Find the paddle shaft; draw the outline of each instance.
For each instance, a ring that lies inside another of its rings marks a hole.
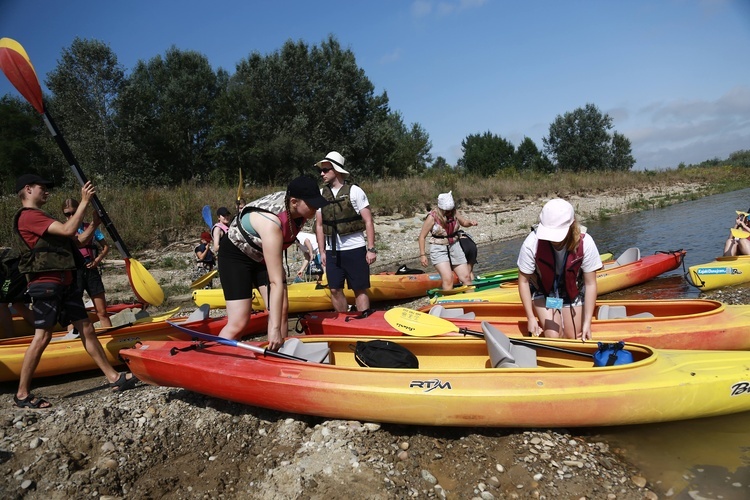
[[[68,162],[75,176],[81,185],[86,184],[87,180],[85,175],[68,145],[45,106],[43,115],[45,123],[60,149]],[[95,193],[91,199],[92,204],[99,215],[102,224],[113,240],[118,250],[124,258],[129,259],[130,254],[111,220],[96,194]]]
[[[169,325],[190,335],[204,340],[213,341],[222,344],[249,350],[256,353],[271,357],[275,357],[288,360],[305,362],[308,360],[294,356],[269,350],[264,348],[250,345],[245,343],[230,339],[226,339],[221,337],[196,331],[172,322],[167,322]]]
[[[593,358],[593,354],[583,352],[539,343],[532,341],[522,340],[524,339],[508,338],[514,344],[534,348],[539,348],[589,358]],[[465,328],[460,328],[458,333],[480,337],[485,337],[482,332],[473,331]]]

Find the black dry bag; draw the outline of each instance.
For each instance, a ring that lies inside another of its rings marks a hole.
[[[355,359],[360,366],[376,368],[419,368],[417,357],[407,349],[400,345],[393,342],[381,340],[373,340],[365,342],[357,341],[355,349]]]

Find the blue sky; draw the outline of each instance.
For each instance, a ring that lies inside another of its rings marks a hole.
[[[353,53],[378,93],[386,90],[392,110],[400,112],[406,124],[419,123],[431,137],[433,156],[444,156],[451,165],[462,155],[461,142],[467,135],[491,132],[518,145],[527,135],[542,149],[542,139],[556,117],[592,102],[614,119],[614,129],[631,139],[636,168],[676,167],[680,162],[695,163],[750,147],[750,0],[500,0],[258,1],[130,0],[117,2],[86,0],[0,0],[0,36],[13,38],[25,47],[42,81],[75,37],[101,40],[109,45],[129,72],[137,61],[163,54],[170,46],[204,53],[212,64],[234,73],[236,63],[255,51],[265,54],[276,51],[289,39],[317,46],[330,34]],[[16,92],[5,79],[0,77],[0,95]],[[321,150],[340,146],[320,145]]]

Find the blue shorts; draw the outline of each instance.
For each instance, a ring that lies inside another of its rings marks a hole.
[[[350,250],[334,252],[330,250],[326,250],[326,272],[329,289],[343,289],[345,281],[349,288],[356,291],[370,289],[370,270],[366,258],[367,251],[365,247],[361,247]]]

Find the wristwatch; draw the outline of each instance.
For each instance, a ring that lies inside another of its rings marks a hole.
[[[367,252],[369,252],[377,254],[378,252],[376,248],[374,247],[370,247],[372,248],[367,248]]]

